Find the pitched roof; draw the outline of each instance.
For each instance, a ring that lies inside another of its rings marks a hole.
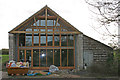
[[[43,13],[46,8],[47,10],[58,18],[60,19],[58,20],[62,23],[66,23],[64,24],[70,27],[76,31],[80,33],[83,33],[81,32],[77,29],[64,19],[51,9],[46,5],[46,6],[41,9],[30,17],[20,24],[14,28],[10,31],[8,32],[11,33],[13,32],[11,31],[15,31],[21,27],[23,27],[25,24],[30,23],[31,19],[33,22],[34,17],[38,16],[38,15]]]

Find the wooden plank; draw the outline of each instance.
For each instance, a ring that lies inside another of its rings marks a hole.
[[[12,32],[10,33],[45,33],[45,32],[37,31],[14,31]],[[79,32],[72,32],[68,31],[70,32],[66,31],[68,32],[62,32],[61,33],[61,34],[65,34],[63,33],[68,34],[79,34]],[[54,32],[54,33],[60,33],[61,32],[58,32]],[[53,33],[53,32],[48,32],[46,33]]]
[[[16,36],[18,36],[17,39],[17,45],[18,51],[17,49],[18,55],[18,61],[20,61],[19,56],[19,34]]]
[[[73,35],[74,37],[74,69],[75,67],[75,35]]]
[[[55,28],[56,28],[59,18],[58,17],[55,24]]]
[[[25,54],[24,57],[26,63],[26,50],[24,50]]]
[[[47,19],[50,20],[54,20],[58,17],[54,16],[47,16]],[[45,16],[39,16],[36,18],[43,20],[45,19]]]
[[[37,28],[37,22],[34,16],[34,21]]]
[[[47,33],[47,7],[45,10],[45,23],[46,35]]]
[[[31,51],[31,67],[33,67],[33,48]]]

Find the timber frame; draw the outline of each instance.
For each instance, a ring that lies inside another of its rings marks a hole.
[[[53,65],[54,63],[54,50],[56,49],[60,49],[60,66],[57,68],[64,69],[75,69],[75,34],[80,34],[81,32],[74,27],[69,23],[61,17],[47,6],[44,7],[39,11],[30,17],[19,25],[10,31],[8,32],[11,34],[18,34],[17,41],[17,54],[18,56],[17,61],[20,61],[20,52],[18,51],[23,50],[24,50],[25,53],[24,58],[25,62],[26,60],[26,52],[27,50],[31,50],[31,65],[30,69],[49,69],[49,67],[40,67],[40,51],[41,49],[45,49],[46,51],[46,56],[47,54],[47,49],[53,49]],[[26,35],[27,33],[31,33],[32,35],[32,46],[26,46],[26,42],[25,41],[25,46],[22,46],[22,48],[19,44],[19,34],[25,34],[25,38],[26,40]],[[73,45],[72,47],[68,46],[68,39],[67,42],[67,46],[61,46],[61,35],[62,35],[65,34],[67,35],[67,38],[69,34],[73,35],[74,38]],[[41,41],[40,37],[42,33],[45,33],[46,37],[49,35],[47,34],[51,34],[53,35],[53,39],[52,46],[48,46],[47,42],[47,37],[46,39],[46,46],[41,46],[40,41]],[[33,67],[33,49],[38,49],[39,51],[39,67]],[[70,67],[69,65],[68,67],[68,49],[73,49],[74,55],[74,66]],[[63,49],[67,49],[67,65],[66,67],[62,67],[62,61],[61,63],[62,55],[61,57],[62,53],[61,50]],[[39,35],[39,44],[38,46],[34,46],[34,41],[33,43],[34,39],[34,33],[38,33]],[[59,41],[59,46],[55,46],[54,43],[54,36],[55,34],[59,34],[60,42]],[[55,24],[52,29],[51,26],[47,26],[47,20],[56,20],[56,22],[53,21],[53,24]],[[41,26],[41,22],[40,21],[38,26],[37,21],[38,20],[40,20],[38,19],[45,20],[45,27]],[[63,29],[69,29],[69,28],[73,31],[60,31]],[[32,31],[26,31],[27,28],[32,28]],[[57,27],[58,28],[59,28],[59,31],[55,31]],[[48,29],[51,29],[54,31],[48,31]],[[57,23],[61,23],[60,24],[60,26],[57,25]],[[38,31],[34,31],[34,29],[38,29]],[[41,29],[45,29],[45,31],[41,31]],[[46,58],[46,66],[47,64],[47,56]],[[48,13],[52,15],[48,16]],[[67,28],[64,28],[64,26],[67,26]],[[45,14],[43,17],[42,14]],[[61,25],[62,22],[63,25]],[[34,24],[36,25],[33,25]]]

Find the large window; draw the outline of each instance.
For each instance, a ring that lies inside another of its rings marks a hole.
[[[23,33],[22,32],[19,36],[19,46],[22,46],[20,47],[25,46],[25,34]]]
[[[33,52],[33,67],[39,67],[39,49],[34,49]]]
[[[19,57],[20,61],[24,62],[25,61],[24,58],[25,58],[24,55],[25,57],[24,50],[19,50]]]
[[[41,26],[45,26],[45,20],[41,20]]]
[[[54,49],[54,65],[56,66],[60,66],[60,49]]]
[[[31,67],[31,50],[26,50],[26,62],[29,62],[29,66]]]
[[[42,46],[46,46],[46,35],[45,34],[41,34],[41,39],[40,37],[41,41],[40,39],[40,45]]]
[[[51,36],[50,33],[47,37],[47,44],[48,46],[52,46],[53,41],[53,37],[51,33]]]
[[[39,46],[39,33],[34,33],[34,46]],[[34,29],[34,31],[39,31],[39,29]]]
[[[65,66],[67,66],[67,49],[63,49],[61,50],[62,56],[61,54],[62,58],[62,64],[63,68]]]
[[[26,46],[32,46],[32,33],[26,33]],[[26,31],[32,31],[32,29],[26,29]]]
[[[68,35],[68,46],[74,46],[74,39],[73,35]]]
[[[40,52],[40,65],[41,67],[45,67],[46,65],[46,50],[45,49],[41,49]]]
[[[59,34],[58,35],[54,35],[54,46],[59,46],[60,39]]]
[[[53,20],[47,20],[47,26],[53,26]]]
[[[67,46],[67,35],[61,35],[61,46]]]
[[[53,65],[53,49],[47,49],[47,66],[50,67],[50,65]]]
[[[68,66],[74,66],[74,50],[72,49],[68,49]]]

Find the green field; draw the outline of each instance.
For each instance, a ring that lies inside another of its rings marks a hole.
[[[2,63],[6,63],[4,62],[9,61],[9,55],[0,55],[0,57],[2,57]],[[0,60],[1,63],[1,58]]]

